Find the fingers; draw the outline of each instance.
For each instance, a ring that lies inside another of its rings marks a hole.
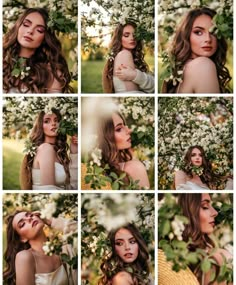
[[[71,138],[71,142],[74,144],[78,144],[78,139],[77,135],[73,135]]]

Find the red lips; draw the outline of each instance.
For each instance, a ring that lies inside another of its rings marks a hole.
[[[30,37],[26,36],[24,36],[24,39],[27,41],[32,41],[34,40]]]
[[[126,253],[124,256],[127,258],[130,258],[134,255],[131,253]]]
[[[38,223],[38,221],[36,219],[34,222],[33,220],[32,227],[33,227],[37,225]]]

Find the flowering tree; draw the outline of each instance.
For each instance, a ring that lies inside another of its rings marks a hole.
[[[131,137],[133,150],[136,157],[144,163],[149,173],[149,179],[151,183],[151,187],[154,187],[154,166],[153,162],[154,154],[154,127],[155,123],[154,118],[154,97],[121,97],[112,99],[102,98],[93,98],[82,100],[82,162],[87,163],[87,174],[85,177],[85,182],[90,184],[93,189],[100,189],[107,182],[111,183],[112,189],[122,189],[123,185],[123,179],[126,174],[122,173],[120,177],[113,172],[108,175],[104,176],[105,172],[109,172],[109,166],[101,167],[102,152],[97,148],[96,141],[96,131],[97,115],[99,112],[104,113],[109,112],[112,110],[118,110],[124,115],[127,124],[132,130]],[[131,183],[128,187],[128,189],[137,189],[137,181],[131,181]],[[96,116],[90,116],[95,112]],[[88,113],[88,107],[91,112]]]
[[[177,272],[181,269],[185,269],[192,264],[195,264],[200,261],[200,268],[204,273],[208,272],[214,262],[212,256],[215,252],[210,252],[206,253],[206,251],[199,248],[195,251],[189,251],[188,247],[191,240],[187,241],[183,241],[182,233],[184,232],[185,225],[189,223],[188,219],[182,214],[180,208],[177,204],[177,194],[159,194],[158,215],[158,230],[159,242],[158,247],[163,250],[166,256],[167,260],[173,263],[172,269]],[[224,248],[230,252],[233,256],[233,195],[225,193],[226,194],[214,194],[210,196],[213,202],[212,206],[217,210],[218,214],[215,219],[216,227],[214,232],[214,236],[210,236],[214,241],[217,247]],[[227,263],[221,266],[217,281],[226,281],[228,285],[232,282],[233,274],[233,270],[232,263]]]
[[[181,167],[184,155],[188,148],[193,145],[201,145],[204,149],[208,158],[212,164],[213,170],[221,176],[232,174],[233,164],[233,98],[231,97],[171,97],[163,97],[159,99],[158,110],[159,114],[158,129],[158,189],[172,189],[175,170]],[[222,189],[223,185],[219,185],[219,189]]]
[[[4,218],[18,210],[31,211],[39,211],[41,214],[41,218],[51,219],[53,217],[61,217],[77,221],[78,217],[78,194],[62,194],[57,193],[53,194],[3,194],[3,218]],[[48,240],[43,248],[46,254],[62,254],[62,259],[74,268],[77,268],[77,255],[71,258],[67,255],[62,252],[62,246],[65,244],[70,244],[73,248],[76,253],[78,252],[77,246],[78,241],[76,232],[71,232],[66,235],[54,230],[50,229],[50,233],[48,230]]]
[[[202,7],[207,7],[211,8],[216,11],[216,15],[213,19],[213,23],[212,32],[219,38],[223,37],[227,39],[229,44],[229,51],[227,60],[231,70],[232,68],[232,51],[231,53],[233,34],[233,1],[231,0],[213,1],[215,0],[181,0],[177,1],[173,0],[159,0],[159,24],[158,22],[159,30],[158,28],[159,36],[159,54],[161,58],[159,68],[160,66],[160,81],[161,81],[172,76],[172,68],[174,63],[174,59],[170,56],[168,51],[171,46],[171,42],[173,35],[177,28],[182,18],[182,16],[192,9]],[[180,80],[182,76],[179,73],[179,79],[175,79]]]
[[[98,32],[97,36],[101,39],[106,35],[104,34],[110,33],[118,23],[125,24],[129,20],[134,21],[138,26],[136,34],[137,37],[144,40],[148,43],[154,43],[154,0],[129,0],[128,2],[124,0],[120,1],[119,0],[111,1],[107,0],[103,1],[99,0],[82,0],[83,5],[81,18],[82,24],[82,44],[85,49],[92,47],[92,43],[95,35],[89,35],[88,31],[91,27],[96,28]]]
[[[77,124],[78,109],[77,105],[78,99],[75,97],[5,97],[3,104],[3,130],[4,136],[9,136],[12,132],[19,135],[20,130],[24,136],[24,133],[29,133],[29,131],[33,126],[35,120],[40,111],[51,112],[52,108],[58,109],[62,116],[62,120],[60,124],[60,132],[64,134],[72,135],[77,133]]]
[[[11,1],[7,0],[3,4],[3,29],[4,33],[8,31],[14,24],[18,18],[21,13],[27,8],[39,7],[46,8],[49,13],[49,19],[48,26],[54,30],[63,43],[63,48],[67,58],[69,61],[70,69],[72,73],[73,79],[77,80],[77,34],[78,26],[77,28],[78,18],[77,16],[78,12],[78,2],[75,0],[67,0],[63,1],[53,0],[15,0]]]
[[[148,246],[151,262],[150,270],[153,270],[154,254],[154,225],[155,221],[154,206],[154,194],[82,194],[81,209],[81,249],[82,271],[82,284],[88,284],[95,285],[100,275],[99,268],[103,257],[111,251],[111,246],[107,238],[108,232],[112,229],[117,228],[129,222],[134,222],[141,233]]]

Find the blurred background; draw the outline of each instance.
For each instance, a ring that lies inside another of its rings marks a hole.
[[[134,0],[122,1],[83,0],[81,7],[81,89],[82,93],[103,93],[102,86],[102,73],[109,51],[109,44],[114,30],[118,23],[124,23],[128,20],[134,21],[138,27],[135,35],[144,41],[144,49],[145,59],[150,68],[150,72],[154,72],[154,33],[155,29],[154,14],[154,0],[136,1]]]

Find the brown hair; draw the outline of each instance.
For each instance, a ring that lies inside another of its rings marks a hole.
[[[195,194],[187,193],[189,194],[184,193],[178,195],[178,203],[182,210],[182,214],[188,218],[189,222],[185,227],[182,235],[184,242],[188,242],[191,237],[191,242],[189,245],[189,250],[195,252],[199,248],[204,250],[208,248],[214,248],[215,245],[212,239],[206,234],[201,232],[200,223],[200,212],[202,197],[202,193],[193,193]],[[201,284],[202,271],[201,271],[199,263],[195,264],[191,264],[190,267],[191,269],[197,277]],[[216,265],[216,278],[219,273],[219,266]],[[209,283],[213,285],[213,282]]]
[[[29,243],[27,241],[26,243],[22,242],[20,237],[16,230],[13,227],[12,223],[14,218],[16,214],[17,214],[23,211],[17,211],[13,214],[8,216],[6,221],[7,225],[6,233],[7,235],[7,246],[6,250],[4,254],[4,259],[6,262],[6,268],[3,273],[3,278],[4,284],[11,285],[15,285],[16,283],[15,262],[15,260],[17,253],[23,250],[29,249],[30,247]]]
[[[132,156],[129,150],[127,149],[122,150],[118,150],[115,140],[115,134],[114,136],[115,130],[114,125],[112,117],[112,113],[108,113],[110,114],[101,115],[98,121],[98,148],[102,150],[102,164],[104,167],[107,163],[110,167],[110,171],[111,169],[119,174],[121,172],[120,169],[119,163],[128,161],[132,159]],[[125,125],[125,120],[123,116],[118,112],[114,112],[121,117]]]
[[[216,11],[206,7],[201,8],[197,8],[190,11],[188,13],[182,22],[180,26],[176,32],[175,36],[173,40],[170,56],[174,58],[174,66],[172,69],[172,73],[174,77],[179,77],[178,71],[183,70],[186,63],[191,57],[192,53],[190,43],[190,37],[192,29],[193,24],[196,18],[202,15],[206,15],[212,18],[216,15]],[[231,77],[227,68],[225,65],[226,63],[227,43],[225,39],[222,37],[217,39],[217,50],[210,58],[214,63],[216,67],[219,82],[221,93],[229,92],[227,85],[231,79]],[[163,85],[163,92],[170,93],[175,93],[179,85],[174,85],[172,80],[167,82],[165,81]]]
[[[19,60],[20,45],[17,40],[18,31],[24,20],[27,15],[37,12],[43,17],[46,26],[49,18],[47,11],[43,8],[28,8],[18,19],[12,29],[4,36],[3,43],[3,89],[7,94],[11,88],[17,88],[20,93],[25,93],[29,92],[34,93],[47,93],[47,88],[50,82],[55,78],[61,85],[63,93],[70,93],[74,91],[69,85],[71,78],[66,61],[62,54],[61,46],[60,42],[57,38],[54,31],[48,27],[46,27],[44,40],[31,57],[26,59],[26,66],[30,68],[29,75],[21,79],[21,78],[12,76],[12,71],[17,60]]]
[[[138,28],[136,24],[132,22],[128,22],[124,25],[120,24],[119,23],[115,30],[111,41],[110,48],[110,56],[106,63],[103,71],[103,75],[102,79],[103,83],[103,89],[104,93],[114,93],[113,78],[114,61],[116,56],[122,49],[122,40],[123,32],[124,28],[128,25],[131,25],[134,29]],[[144,60],[144,54],[142,50],[143,48],[142,41],[139,39],[137,39],[137,43],[135,48],[131,51],[133,56],[134,64],[140,71],[146,72],[149,70],[148,66]]]
[[[66,135],[58,134],[55,145],[54,144],[54,149],[59,160],[59,161],[63,166],[67,176],[66,183],[69,184],[70,177],[69,168],[69,158],[67,152],[68,148]],[[35,155],[27,154],[24,158],[22,163],[20,176],[21,188],[23,190],[32,190],[32,168]],[[41,111],[38,116],[36,120],[30,136],[30,139],[32,143],[36,148],[40,146],[44,141],[43,120],[45,113],[44,111]],[[57,116],[59,123],[61,119],[60,112],[56,109],[52,108],[52,112]]]
[[[133,280],[133,285],[139,285],[150,284],[148,283],[144,283],[146,278],[148,278],[149,274],[149,268],[148,261],[149,255],[147,246],[141,234],[135,225],[131,223],[129,223],[116,229],[109,232],[108,237],[109,242],[111,247],[111,251],[104,257],[100,268],[102,269],[103,275],[99,280],[98,285],[105,285],[112,284],[112,279],[117,273],[122,271],[126,271],[131,274]],[[125,229],[129,231],[133,236],[138,244],[139,248],[138,256],[136,260],[131,264],[127,264],[123,261],[121,259],[117,254],[115,248],[115,236],[118,230]],[[129,266],[133,269],[132,274],[128,269]]]
[[[203,171],[202,175],[199,176],[201,180],[204,184],[207,184],[210,189],[214,189],[216,187],[217,183],[220,179],[220,177],[213,172],[212,167],[210,162],[207,158],[204,150],[201,146],[197,145],[195,145],[190,147],[189,147],[186,153],[184,158],[184,162],[183,171],[191,178],[193,178],[192,170],[192,166],[191,157],[193,149],[196,148],[201,152],[202,158],[202,163]]]

